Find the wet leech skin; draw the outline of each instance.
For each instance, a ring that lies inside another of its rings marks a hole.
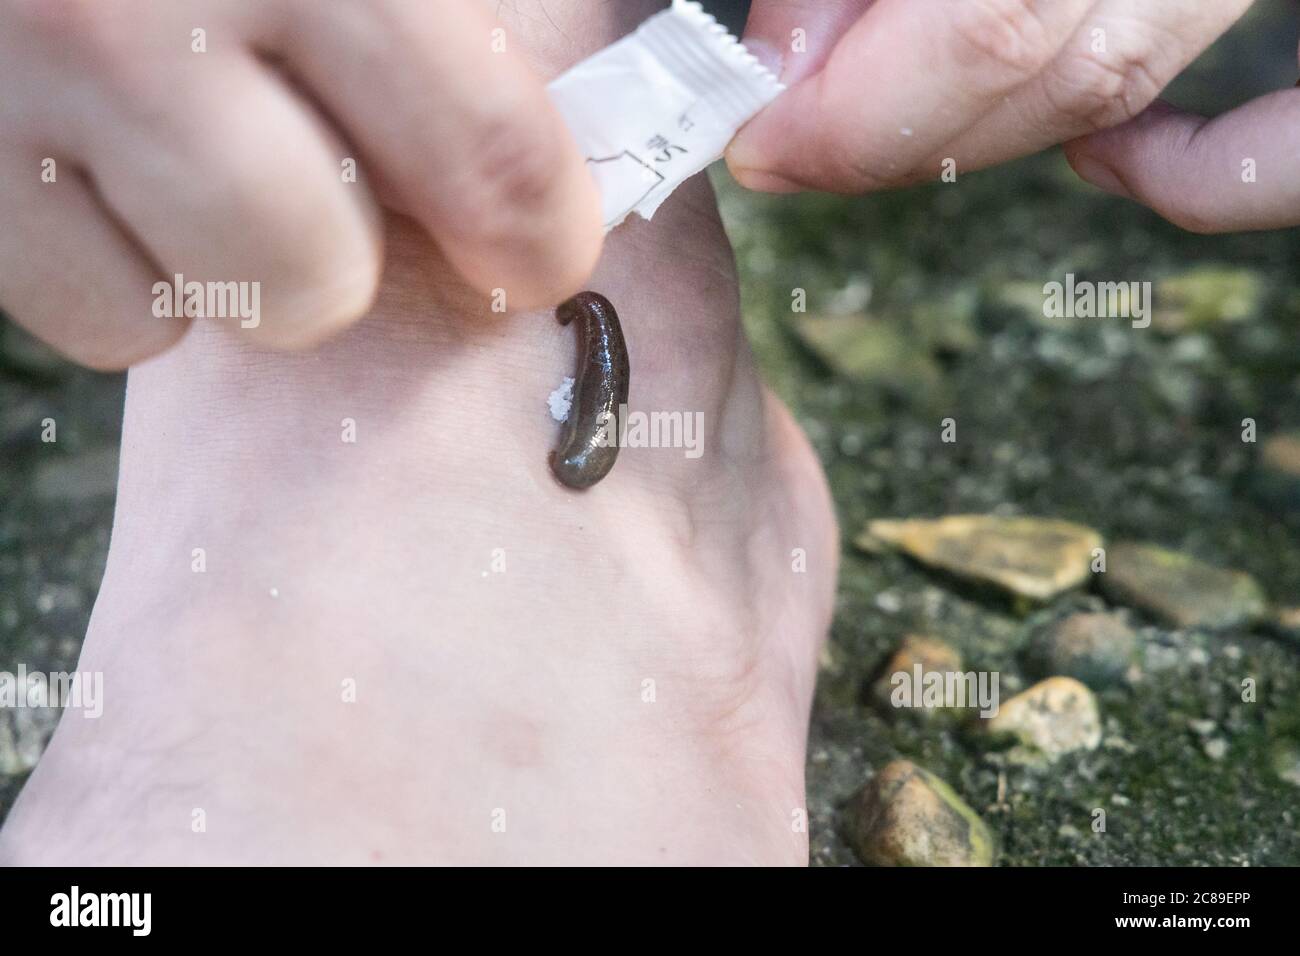
[[[627,404],[629,385],[629,360],[617,313],[611,303],[601,295],[587,290],[559,305],[555,317],[565,326],[577,319],[578,341],[578,360],[573,393],[573,402],[559,443],[550,456],[551,468],[558,481],[576,491],[589,488],[609,473],[619,453],[617,426],[620,407]]]

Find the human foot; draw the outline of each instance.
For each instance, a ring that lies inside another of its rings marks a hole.
[[[632,359],[631,410],[700,413],[705,430],[698,459],[679,448],[625,448],[611,475],[589,492],[572,493],[555,483],[545,460],[559,429],[545,412],[545,397],[573,367],[574,334],[543,312],[502,318],[455,281],[435,250],[405,221],[389,223],[386,279],[374,312],[356,329],[308,354],[258,352],[234,331],[197,326],[176,350],[131,372],[113,548],[79,667],[105,673],[105,712],[98,721],[67,715],[0,835],[0,859],[10,862],[335,863],[804,862],[803,757],[818,645],[829,622],[838,546],[820,467],[787,412],[761,388],[740,332],[733,265],[705,182],[689,182],[649,224],[635,221],[614,233],[592,285],[618,305]]]

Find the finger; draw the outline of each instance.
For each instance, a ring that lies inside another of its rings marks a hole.
[[[279,40],[277,49],[374,165],[403,208],[429,231],[453,266],[479,291],[505,289],[511,309],[550,305],[579,290],[593,268],[603,240],[599,192],[561,118],[546,96],[544,86],[515,50],[516,42],[474,2],[423,4],[384,0],[373,4],[310,4],[310,16],[301,16]]]
[[[837,41],[862,15],[874,0],[753,0],[742,40],[747,49],[756,56],[786,84],[793,85],[823,67]]]
[[[152,67],[156,79],[137,85],[130,97],[115,89],[105,100],[110,116],[83,127],[77,153],[86,158],[101,197],[148,249],[170,279],[175,273],[203,285],[237,283],[257,315],[223,315],[215,318],[262,343],[287,348],[309,346],[366,313],[378,287],[382,254],[378,209],[364,184],[344,182],[339,161],[345,151],[315,115],[279,78],[228,38],[214,36],[205,55],[173,57],[158,49]]]
[[[1190,4],[1176,0],[1163,0],[1135,6],[1128,0],[1106,0],[1086,17],[1053,62],[1003,101],[943,151],[963,170],[973,170],[1029,154],[1081,135],[1114,126],[1133,118],[1154,101],[1162,89],[1247,10],[1253,0],[1225,0],[1213,3]],[[937,168],[939,156],[924,165]]]
[[[1292,89],[1266,95],[1210,121],[1159,102],[1129,123],[1068,143],[1065,155],[1082,178],[1106,190],[1141,202],[1176,224],[1197,233],[1278,228],[1300,223],[1300,90]]]
[[[728,152],[728,163],[741,183],[761,189],[775,177],[803,186],[840,192],[857,192],[905,179],[916,166],[961,133],[1005,96],[1047,66],[1077,26],[1092,3],[1085,0],[877,0],[840,40],[823,69],[786,92],[743,128]]]
[[[0,160],[0,256],[0,305],[20,324],[74,361],[101,370],[117,370],[165,350],[181,336],[189,323],[184,318],[154,317],[152,288],[159,275],[155,267],[140,250],[106,215],[86,183],[69,164],[54,164],[52,182],[43,181],[40,158],[6,154]]]

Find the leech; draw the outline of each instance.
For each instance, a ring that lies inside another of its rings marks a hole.
[[[580,293],[557,307],[556,317],[563,326],[578,318],[578,359],[570,411],[559,443],[550,456],[551,471],[562,484],[576,490],[589,488],[609,473],[619,453],[617,430],[621,406],[626,405],[629,391],[629,360],[617,313],[611,303],[601,295],[589,291]]]

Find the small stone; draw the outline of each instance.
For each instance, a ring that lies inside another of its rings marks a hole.
[[[1300,607],[1282,607],[1274,610],[1267,622],[1272,629],[1280,636],[1294,643],[1300,643]]]
[[[1266,290],[1266,283],[1259,273],[1245,269],[1208,265],[1202,265],[1160,280],[1155,284],[1153,324],[1162,331],[1175,332],[1226,322],[1236,322],[1248,319],[1258,311]]]
[[[881,866],[992,866],[995,855],[993,835],[984,822],[946,783],[928,771],[906,760],[897,760],[888,764],[852,798],[849,810],[850,841],[860,859],[867,864]]]
[[[988,732],[995,735],[1009,734],[1019,741],[1023,749],[1018,756],[1027,757],[1043,756],[1051,760],[1077,750],[1093,750],[1099,746],[1102,736],[1102,727],[1096,697],[1083,683],[1071,677],[1057,676],[1041,681],[1002,704],[997,715],[989,719],[985,725]]]
[[[851,380],[882,386],[898,392],[910,392],[914,389],[943,388],[942,373],[934,359],[914,337],[907,335],[898,323],[862,313],[843,315],[815,315],[810,313],[795,316],[795,333],[804,346],[831,370]]]
[[[987,293],[989,304],[995,308],[1019,315],[1045,328],[1052,329],[1068,329],[1080,324],[1080,320],[1065,314],[1065,310],[1050,310],[1045,307],[1047,299],[1042,282],[1008,280],[997,283],[995,288]]]
[[[1290,432],[1271,436],[1260,447],[1260,463],[1262,467],[1300,481],[1300,433]]]
[[[1073,677],[1092,687],[1112,686],[1123,682],[1136,653],[1137,636],[1118,614],[1100,612],[1092,613],[1079,612],[1065,617],[1031,644],[1030,653],[1043,673]]]
[[[22,774],[35,767],[58,721],[60,709],[53,707],[29,707],[0,708],[0,777]]]
[[[1201,737],[1209,737],[1215,733],[1217,729],[1217,725],[1213,720],[1207,719],[1192,719],[1188,721],[1189,728],[1196,734]]]
[[[876,597],[874,602],[878,609],[887,614],[896,614],[902,610],[903,604],[901,597],[896,591],[882,591]]]
[[[872,520],[856,543],[861,548],[867,540],[883,541],[923,563],[971,580],[998,586],[1015,595],[1045,601],[1086,581],[1091,573],[1090,562],[1103,541],[1098,533],[1089,528],[1063,520],[985,515],[956,515],[935,519]]]
[[[1227,754],[1228,750],[1228,744],[1226,740],[1217,737],[1206,740],[1203,745],[1203,749],[1209,758],[1216,761],[1222,760]]]
[[[1274,745],[1271,750],[1271,763],[1275,773],[1284,781],[1300,787],[1300,746],[1283,742]]]
[[[911,688],[916,666],[920,665],[922,675],[933,672],[945,673],[960,672],[962,668],[961,655],[957,650],[940,640],[919,635],[908,635],[884,667],[873,688],[873,693],[881,705],[890,709],[904,709],[913,710],[926,716],[932,716],[939,712],[939,708],[927,707],[920,701],[913,702],[916,706],[896,707],[893,697],[896,687],[894,675],[902,673],[907,677],[906,688]]]
[[[1150,544],[1122,542],[1108,548],[1106,570],[1100,577],[1101,590],[1114,602],[1136,607],[1176,627],[1218,629],[1248,626],[1262,619],[1268,610],[1267,600],[1259,584],[1247,573],[1214,567],[1181,553]]]

